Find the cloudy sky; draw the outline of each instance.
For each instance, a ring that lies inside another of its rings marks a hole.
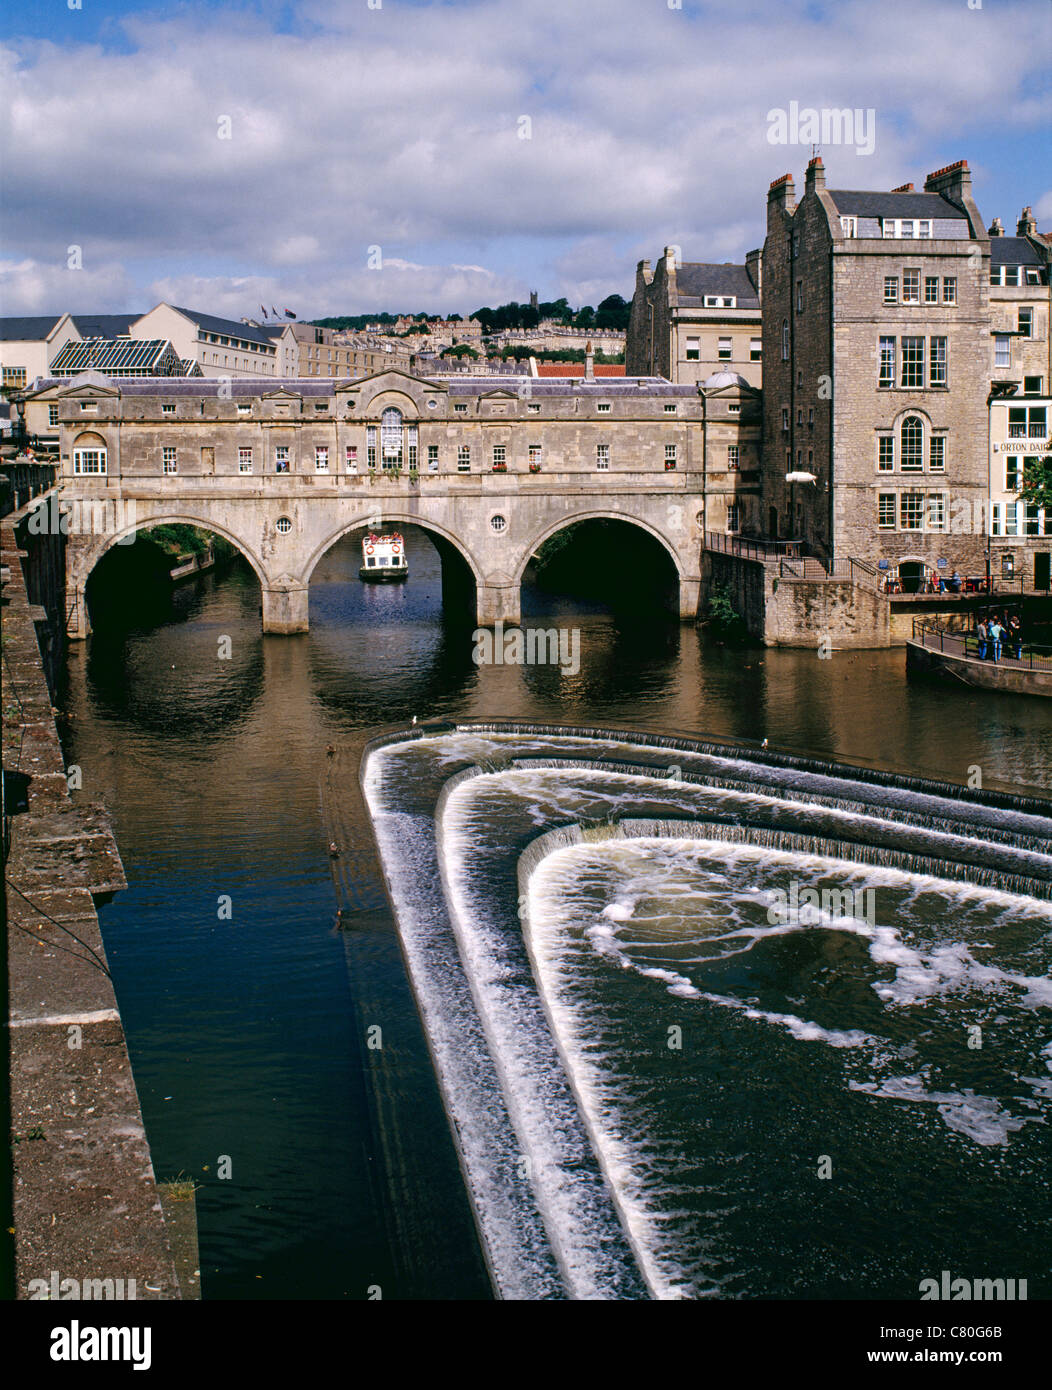
[[[308,317],[384,309],[459,313],[529,294],[594,304],[612,291],[631,297],[636,260],[676,243],[688,260],[738,260],[763,241],[766,186],[788,170],[801,182],[811,146],[771,144],[768,113],[777,108],[849,108],[875,112],[873,151],[844,143],[822,145],[832,187],[891,188],[960,158],[969,159],[979,210],[1012,230],[1023,203],[1033,204],[1043,231],[1052,228],[1050,6],[1047,0],[505,0],[268,0],[180,5],[141,0],[38,0],[9,11],[0,56],[3,190],[0,200],[0,314],[145,310],[162,299],[236,317],[273,305]]]

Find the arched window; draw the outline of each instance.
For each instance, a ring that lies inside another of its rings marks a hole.
[[[903,421],[900,432],[900,471],[923,471],[924,440],[923,421],[917,415],[907,415]]]
[[[789,324],[787,319],[784,319],[782,327],[782,359],[788,362],[790,355],[790,347]]]
[[[383,411],[381,418],[381,447],[382,467],[387,468],[401,467],[403,455],[403,415],[397,408],[389,407]]]
[[[93,433],[84,433],[75,440],[73,448],[73,473],[79,475],[105,475],[107,471],[107,450],[104,439],[100,435]]]

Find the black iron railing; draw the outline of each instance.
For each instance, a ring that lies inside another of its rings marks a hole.
[[[985,648],[985,657],[981,655],[980,641],[976,633],[947,629],[924,619],[913,619],[913,640],[927,648],[965,658],[993,660],[993,644],[988,641]],[[1052,647],[1018,641],[1011,637],[1001,642],[998,660],[1000,664],[1010,667],[1048,671],[1052,672]]]

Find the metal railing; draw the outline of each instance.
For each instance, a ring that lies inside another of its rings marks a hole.
[[[951,655],[975,659],[992,660],[992,644],[988,643],[986,657],[980,656],[979,640],[976,633],[950,630],[924,619],[913,619],[913,640],[924,647]],[[998,663],[1008,667],[1052,672],[1052,647],[1023,642],[1017,645],[1014,639],[1002,641]]]
[[[705,545],[707,549],[721,553],[730,554],[766,563],[776,561],[785,556],[798,556],[802,543],[798,541],[774,541],[755,538],[742,537],[736,534],[707,531],[705,535]]]

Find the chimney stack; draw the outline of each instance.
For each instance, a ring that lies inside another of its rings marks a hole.
[[[999,217],[995,217],[992,222],[989,228],[989,233],[990,237],[999,237],[1005,235],[1004,227],[1002,221]]]
[[[585,355],[585,360],[584,381],[594,381],[594,360],[592,343],[590,339],[586,342]]]
[[[1037,232],[1037,224],[1032,212],[1032,207],[1028,205],[1023,208],[1021,216],[1017,223],[1017,235],[1022,236],[1036,236]]]
[[[971,197],[971,177],[967,160],[959,160],[953,164],[946,166],[929,174],[925,181],[925,191],[939,193],[955,203],[961,203],[966,196]]]
[[[781,229],[780,213],[791,217],[795,209],[795,186],[791,174],[787,173],[771,183],[769,187],[767,220],[768,230]]]
[[[824,165],[821,155],[815,155],[808,164],[805,176],[805,193],[817,189],[824,189],[826,185]]]

